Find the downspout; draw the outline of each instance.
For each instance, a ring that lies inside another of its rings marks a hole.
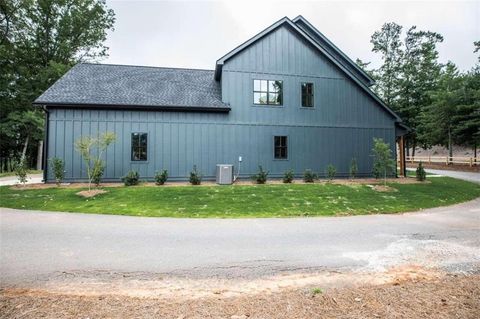
[[[45,116],[44,133],[43,154],[42,160],[43,166],[43,182],[45,183],[47,182],[48,174],[48,142],[49,122],[49,114],[48,110],[46,106],[43,106],[43,110],[45,111]]]

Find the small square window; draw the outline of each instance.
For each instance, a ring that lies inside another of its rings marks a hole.
[[[287,136],[275,136],[274,139],[274,158],[277,159],[287,159],[288,157],[288,149]]]
[[[147,160],[148,138],[148,134],[146,133],[132,133],[131,138],[131,160],[134,161],[145,161]]]

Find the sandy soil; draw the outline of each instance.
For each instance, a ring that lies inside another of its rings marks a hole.
[[[380,275],[376,274],[326,273],[316,274],[290,275],[269,280],[244,282],[225,282],[215,281],[217,288],[204,282],[184,282],[176,280],[177,289],[164,290],[148,289],[149,282],[137,283],[137,288],[122,289],[118,286],[86,285],[89,291],[73,290],[74,286],[66,288],[61,286],[51,289],[35,289],[5,288],[0,291],[0,318],[218,318],[397,318],[477,318],[480,311],[480,275],[458,275],[446,274],[413,266],[407,266],[390,270]],[[320,292],[314,293],[314,288],[321,288]],[[199,294],[199,285],[205,289]],[[78,289],[83,284],[76,284]]]

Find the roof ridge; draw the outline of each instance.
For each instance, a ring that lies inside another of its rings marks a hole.
[[[83,62],[81,62],[76,65],[83,64],[93,65],[110,66],[122,66],[126,67],[143,68],[163,69],[180,70],[201,71],[205,71],[214,72],[215,70],[210,69],[190,68],[169,67],[157,66],[149,66],[135,65],[123,64],[103,63]]]

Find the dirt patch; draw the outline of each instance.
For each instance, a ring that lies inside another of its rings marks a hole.
[[[36,184],[26,184],[25,186],[19,185],[15,185],[10,187],[10,189],[15,190],[24,190],[39,189],[62,188],[71,188],[75,189],[80,188],[88,188],[88,183],[63,183],[58,186],[56,184],[52,183],[40,183]],[[98,186],[101,187],[124,187],[124,183],[102,183]]]
[[[229,297],[223,296],[223,291],[212,291],[210,295],[200,298],[174,297],[167,295],[159,295],[155,297],[135,297],[123,295],[105,289],[102,295],[74,295],[26,289],[2,289],[0,299],[0,318],[165,318],[324,318],[476,318],[480,310],[480,275],[466,276],[445,275],[441,277],[425,278],[406,275],[402,279],[377,285],[367,284],[356,287],[328,288],[316,285],[311,285],[300,287],[287,287],[274,291],[266,291],[254,293],[244,293]],[[312,293],[313,288],[322,288],[320,293]]]
[[[378,192],[395,192],[399,191],[397,189],[387,185],[377,184],[379,185],[366,185],[372,188],[374,190]]]
[[[76,195],[78,195],[85,198],[91,198],[96,196],[97,195],[107,193],[108,191],[100,189],[94,189],[90,190],[84,190],[76,193]]]

